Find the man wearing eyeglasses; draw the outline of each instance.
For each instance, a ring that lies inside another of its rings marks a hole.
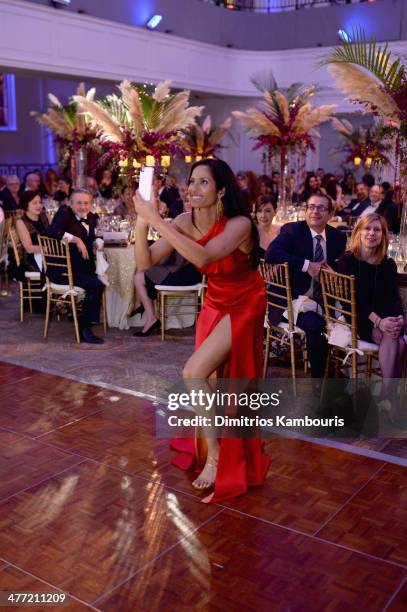
[[[324,374],[327,352],[327,342],[324,335],[325,327],[322,306],[322,293],[319,277],[321,267],[335,269],[337,260],[344,253],[346,244],[346,236],[327,224],[333,212],[332,200],[324,194],[314,194],[307,200],[305,220],[286,224],[281,229],[280,234],[270,243],[265,256],[266,263],[277,264],[288,262],[290,271],[291,288],[293,300],[301,296],[307,296],[307,312],[299,312],[296,324],[306,332],[308,354],[311,366],[311,376],[320,379]],[[273,324],[278,324],[281,311],[276,310],[268,314]]]

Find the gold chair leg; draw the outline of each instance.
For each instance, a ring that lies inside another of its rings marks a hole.
[[[352,358],[352,378],[356,379],[357,377],[358,372],[357,355],[356,353],[353,353]]]
[[[270,331],[269,327],[267,327],[266,332],[266,342],[264,354],[263,375],[262,374],[263,379],[265,379],[267,374],[268,365],[270,349]]]
[[[24,320],[24,289],[23,282],[19,282],[20,298],[20,322],[23,322]]]
[[[291,335],[290,338],[290,343],[291,363],[291,369],[292,379],[295,380],[296,378],[296,370],[295,349],[295,339],[293,335]]]
[[[161,340],[164,341],[165,339],[165,294],[162,293],[160,296],[160,313],[161,333]]]
[[[44,334],[44,338],[46,338],[48,334],[48,330],[50,311],[50,298],[51,298],[50,294],[50,290],[51,289],[47,288],[47,294],[46,313],[45,321]]]
[[[31,282],[29,278],[27,281],[27,285],[29,304],[29,309],[31,315],[33,311],[32,308],[32,299],[31,286]]]
[[[77,315],[76,305],[75,296],[71,294],[70,299],[71,297],[71,303],[74,322],[75,334],[76,341],[79,345],[80,341],[80,337],[78,320]]]

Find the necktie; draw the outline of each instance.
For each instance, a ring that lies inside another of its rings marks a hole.
[[[314,262],[320,262],[324,260],[324,255],[322,246],[321,241],[323,237],[318,234],[315,237],[316,241],[316,245],[314,257]],[[313,298],[317,303],[322,304],[323,301],[322,296],[322,290],[320,282],[314,279],[313,284]]]

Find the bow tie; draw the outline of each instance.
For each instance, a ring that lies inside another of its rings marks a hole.
[[[89,220],[86,218],[82,218],[78,216],[76,216],[77,220],[81,223],[83,223],[89,226]]]

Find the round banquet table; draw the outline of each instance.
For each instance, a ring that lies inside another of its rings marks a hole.
[[[136,262],[133,244],[126,247],[105,247],[104,252],[109,265],[107,272],[107,276],[109,281],[109,285],[106,289],[106,298],[107,318],[108,326],[125,330],[131,327],[138,327],[143,325],[145,321],[145,314],[128,317],[133,307],[134,297],[134,276],[136,269]],[[195,316],[191,314],[169,316],[166,320],[166,329],[179,329],[189,327],[193,325],[195,321]],[[179,310],[182,302],[184,298],[180,298],[174,301],[174,306],[169,306],[167,309],[168,314],[171,314],[171,310]]]

